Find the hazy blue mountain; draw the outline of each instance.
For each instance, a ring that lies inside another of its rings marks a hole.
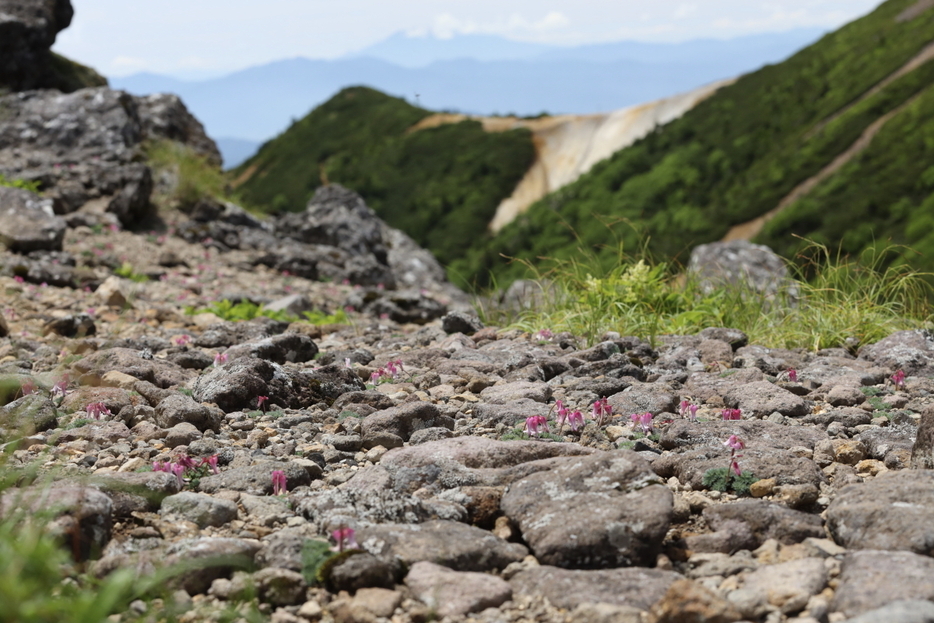
[[[256,152],[262,143],[258,141],[253,141],[244,139],[224,137],[214,139],[222,156],[224,168],[234,168],[246,160]]]
[[[431,39],[415,40],[393,37],[367,50],[408,62],[405,52],[425,48],[418,53],[433,59],[462,54],[481,56],[484,45],[497,60],[466,58],[436,60],[422,67],[411,67],[361,55],[335,60],[288,59],[253,67],[210,80],[188,81],[147,73],[111,79],[111,85],[138,95],[166,91],[178,93],[212,136],[260,143],[274,136],[345,86],[366,85],[432,109],[481,114],[593,113],[611,110],[657,99],[756,69],[766,63],[780,61],[819,35],[815,30],[800,30],[724,41],[707,40],[673,44],[626,42],[569,48],[539,49],[546,46],[513,42],[490,36],[472,35],[443,40]],[[243,153],[228,151],[230,162],[238,161]],[[500,57],[527,54],[531,57],[513,59]]]

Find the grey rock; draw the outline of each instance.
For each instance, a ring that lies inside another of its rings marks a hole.
[[[846,623],[934,623],[934,605],[931,601],[914,599],[916,600],[898,600],[852,618],[848,619]]]
[[[900,369],[910,376],[931,376],[934,372],[934,335],[925,330],[908,330],[894,333],[873,344],[861,348],[859,352],[859,359],[866,360],[893,372]]]
[[[506,581],[498,577],[482,573],[455,571],[430,562],[422,561],[414,564],[406,575],[405,583],[416,597],[441,616],[462,615],[500,606],[512,597],[512,588]]]
[[[745,525],[755,538],[749,549],[754,549],[768,539],[774,539],[783,544],[790,545],[802,542],[807,538],[823,538],[825,535],[820,516],[790,509],[778,504],[762,500],[752,500],[746,499],[724,504],[708,506],[703,512],[704,518],[712,529],[720,530],[736,523]]]
[[[376,317],[386,317],[393,321],[401,324],[410,323],[422,325],[441,317],[448,311],[447,305],[422,291],[413,289],[389,291],[376,289],[367,289],[353,292],[345,301],[344,305]]]
[[[109,497],[95,488],[77,485],[57,484],[50,487],[37,486],[24,489],[7,489],[0,497],[0,517],[11,518],[18,511],[26,515],[45,514],[52,518],[48,527],[52,533],[68,543],[73,554],[78,560],[83,561],[100,552],[111,537],[113,505]]]
[[[172,583],[179,586],[192,595],[206,592],[215,579],[229,576],[236,569],[248,568],[252,566],[255,555],[260,548],[260,542],[255,540],[218,537],[196,537],[175,542],[165,550],[166,557],[164,561],[167,566],[184,562],[194,569],[173,578]]]
[[[162,515],[173,515],[181,517],[196,524],[201,528],[209,526],[220,527],[237,518],[237,505],[233,502],[204,494],[185,491],[165,498],[162,503],[160,511]]]
[[[263,338],[284,333],[288,327],[288,323],[273,320],[265,317],[261,317],[250,321],[242,322],[222,322],[211,325],[199,336],[193,342],[194,346],[205,348],[224,348],[244,342]]]
[[[301,466],[291,462],[264,461],[254,465],[227,469],[218,474],[207,476],[201,479],[199,485],[199,491],[210,493],[225,489],[246,492],[255,495],[269,495],[273,494],[272,479],[272,472],[278,470],[285,471],[288,489],[309,484],[311,480],[306,470]]]
[[[552,397],[552,390],[548,385],[541,383],[521,381],[491,386],[481,391],[479,396],[487,402],[494,404],[503,404],[524,399],[546,404]]]
[[[292,570],[272,567],[267,567],[255,573],[253,577],[261,601],[276,606],[288,606],[305,603],[305,596],[306,584],[302,574]]]
[[[115,472],[106,474],[97,474],[88,483],[107,494],[113,502],[113,513],[115,517],[129,517],[135,512],[150,512],[157,511],[166,497],[179,492],[178,480],[174,475],[164,472]]]
[[[910,465],[911,469],[934,469],[934,407],[928,407],[922,412],[920,421],[916,435],[916,439],[911,448]]]
[[[388,409],[375,412],[364,419],[361,426],[362,434],[365,439],[379,433],[389,433],[397,436],[404,440],[408,440],[414,432],[422,429],[443,426],[449,429],[453,429],[453,420],[447,416],[443,416],[435,405],[425,402],[412,402]]]
[[[19,398],[7,404],[0,407],[0,428],[18,431],[27,435],[52,429],[57,426],[58,413],[51,401],[45,397],[38,394],[31,394]]]
[[[142,358],[139,350],[117,347],[98,351],[90,354],[75,362],[72,367],[79,377],[80,384],[99,385],[101,377],[107,372],[114,370],[130,375],[164,389],[185,383],[193,376],[193,372],[182,368],[168,361],[156,358]]]
[[[466,514],[466,510],[449,503],[442,507],[437,504],[435,499],[425,499],[391,490],[388,474],[383,480],[384,487],[375,487],[371,489],[355,489],[349,486],[315,493],[307,496],[297,496],[296,509],[318,528],[319,532],[326,532],[342,525],[365,525],[385,523],[419,523],[447,515],[453,515],[452,519],[462,519]]]
[[[409,441],[411,445],[414,445],[451,438],[455,435],[450,429],[442,427],[431,427],[416,431],[412,434]]]
[[[275,362],[281,364],[288,362],[295,362],[300,363],[312,360],[318,354],[318,347],[310,337],[296,333],[285,333],[282,334],[253,340],[233,346],[225,352],[231,361],[242,357],[252,357]]]
[[[814,449],[817,444],[829,439],[826,432],[809,427],[799,426],[795,427],[782,425],[767,421],[750,420],[693,422],[683,419],[675,419],[661,435],[660,443],[663,448],[671,450],[700,447],[715,448],[722,445],[731,434],[735,434],[746,442],[748,448],[778,449],[786,450],[796,447]]]
[[[508,426],[514,426],[520,423],[524,423],[527,418],[532,416],[545,415],[550,407],[540,402],[526,398],[518,400],[508,401],[501,404],[494,404],[482,402],[473,407],[473,416],[477,418],[482,426],[489,427],[502,423]]]
[[[8,250],[20,253],[26,253],[37,250],[48,250],[61,251],[66,227],[65,221],[54,213],[51,200],[43,199],[29,191],[22,189],[0,186],[0,243],[6,246]]]
[[[798,417],[806,415],[809,411],[808,405],[804,399],[782,388],[767,381],[759,381],[736,387],[728,392],[723,401],[728,407],[741,409],[744,417],[750,418],[767,416],[774,412],[791,417]]]
[[[185,421],[172,426],[167,432],[165,439],[165,445],[169,448],[175,448],[179,446],[188,446],[193,442],[201,438],[201,433],[195,425]]]
[[[788,281],[788,271],[784,260],[766,246],[754,244],[740,240],[699,245],[692,250],[688,266],[688,273],[693,274],[705,291],[711,291],[718,286],[727,285],[747,287],[758,292],[770,295],[774,295],[790,285]]]
[[[831,611],[843,612],[847,617],[855,617],[901,600],[917,600],[934,601],[934,559],[908,552],[890,552],[874,550],[849,552],[844,556],[838,583],[831,606]]]
[[[290,517],[295,515],[289,508],[286,500],[280,497],[264,496],[258,496],[242,493],[240,496],[239,501],[253,521],[266,526],[273,526],[277,523],[284,523]]]
[[[545,596],[557,608],[572,609],[584,603],[604,603],[619,606],[626,606],[647,610],[664,596],[670,585],[683,577],[674,572],[655,569],[629,568],[594,570],[571,570],[548,566],[542,566],[519,572],[509,580],[515,595]]]
[[[467,335],[471,335],[484,327],[484,325],[476,315],[457,311],[453,311],[442,317],[442,328],[447,334],[460,333]]]
[[[366,469],[367,475],[360,474],[346,484],[344,488],[356,490],[389,488],[397,492],[412,493],[422,488],[438,492],[456,487],[471,485],[499,486],[507,484],[535,472],[550,469],[560,457],[592,454],[594,450],[571,443],[544,443],[533,441],[515,441],[505,442],[474,436],[463,436],[391,450],[382,457],[378,466]]]
[[[0,14],[5,15],[0,27],[0,86],[16,91],[40,88],[56,88],[68,91],[69,81],[55,70],[54,56],[49,52],[58,32],[68,27],[74,12],[69,0],[48,0],[41,2],[25,2],[14,0],[4,0],[0,5]]]
[[[190,112],[178,96],[170,93],[159,93],[135,98],[144,136],[168,139],[186,145],[212,165],[219,168],[221,164],[221,155],[215,143],[206,133],[202,124]]]
[[[740,469],[753,473],[759,479],[774,478],[779,485],[798,485],[807,484],[818,488],[827,478],[813,460],[802,457],[790,450],[768,448],[764,443],[756,446],[747,445],[740,461]],[[719,448],[711,446],[674,453],[667,453],[660,456],[652,462],[652,469],[660,476],[666,479],[675,476],[682,482],[691,484],[694,489],[699,490],[704,488],[703,477],[709,469],[728,467],[730,462],[730,451],[721,445]]]
[[[85,440],[102,447],[107,447],[126,439],[130,436],[130,431],[122,421],[95,421],[83,426],[63,431],[54,441],[58,445],[78,440]]]
[[[401,567],[383,558],[364,552],[358,552],[339,561],[331,568],[327,583],[328,588],[334,592],[338,592],[344,590],[352,592],[365,588],[394,588],[397,579],[401,580],[403,572]]]
[[[305,312],[314,310],[316,306],[303,294],[293,294],[278,299],[264,306],[266,310],[277,312],[284,312],[299,317]]]
[[[673,504],[671,491],[664,486],[645,461],[634,452],[622,451],[613,453],[597,453],[585,458],[568,458],[556,463],[550,470],[536,473],[514,482],[503,496],[501,504],[504,513],[519,526],[524,538],[538,559],[546,564],[567,568],[599,568],[653,564],[671,520]]]
[[[308,534],[307,530],[299,528],[283,528],[261,538],[262,546],[255,556],[255,563],[262,568],[271,567],[289,569],[300,572],[303,570],[302,551],[305,544],[313,534]]]
[[[440,520],[433,520],[421,524],[409,525],[386,524],[361,527],[357,532],[357,540],[363,549],[376,556],[389,559],[396,558],[409,567],[420,561],[427,561],[461,571],[490,571],[503,568],[510,563],[520,561],[528,554],[528,550],[520,544],[506,542],[486,531],[456,522]]]
[[[811,597],[821,592],[827,584],[827,571],[822,558],[803,558],[770,565],[763,565],[743,578],[743,587],[730,593],[727,598],[748,618],[757,618],[766,613],[768,605],[776,607],[786,615],[802,611]]]
[[[896,472],[890,472],[863,483],[850,485],[841,490],[826,511],[828,530],[837,543],[851,549],[894,550],[909,551],[919,554],[934,555],[934,530],[927,519],[934,511],[934,470],[911,470]]]
[[[698,335],[701,338],[706,339],[719,340],[728,343],[735,350],[748,344],[748,336],[741,330],[731,328],[713,327],[709,327],[702,330]]]
[[[180,393],[174,393],[159,402],[155,409],[155,423],[162,428],[170,429],[182,423],[192,424],[198,431],[212,430],[219,432],[225,415],[218,408],[197,403],[190,397]]]
[[[96,326],[92,317],[84,312],[77,314],[70,314],[60,318],[56,318],[46,323],[43,328],[44,333],[54,333],[63,337],[78,338],[82,338],[96,333]]]
[[[636,413],[649,412],[654,416],[664,412],[673,413],[677,411],[679,398],[672,393],[665,391],[654,384],[642,383],[636,383],[626,390],[608,397],[608,401],[613,410],[613,414],[622,415],[628,419],[629,415]]]

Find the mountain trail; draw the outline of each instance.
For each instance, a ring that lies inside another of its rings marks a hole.
[[[870,124],[853,144],[815,175],[809,178],[797,186],[787,195],[782,199],[776,207],[762,215],[744,223],[732,227],[722,239],[723,242],[734,240],[751,240],[760,233],[765,224],[782,211],[806,195],[868,147],[876,135],[889,120],[901,112],[915,101],[922,94],[919,93]]]

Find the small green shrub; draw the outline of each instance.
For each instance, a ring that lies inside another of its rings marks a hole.
[[[308,322],[314,325],[347,324],[349,320],[347,313],[342,308],[331,314],[327,314],[320,310],[307,311],[302,314]]]
[[[134,267],[129,262],[123,262],[121,266],[114,270],[114,273],[119,276],[138,283],[148,282],[149,278],[147,275],[135,272]]]
[[[40,187],[40,181],[32,181],[17,179],[9,180],[0,172],[0,186],[16,188],[27,190],[34,193],[39,193]]]
[[[330,545],[324,541],[312,539],[306,539],[303,544],[301,552],[302,568],[302,574],[308,585],[313,586],[317,584],[319,580],[319,573],[327,560],[334,555]]]
[[[707,489],[723,492],[727,492],[731,490],[737,495],[744,496],[749,494],[749,487],[755,482],[759,480],[753,473],[745,470],[738,476],[728,467],[708,469],[705,473],[702,482]]]
[[[186,146],[176,141],[160,140],[148,142],[145,150],[149,165],[153,168],[155,174],[167,173],[170,178],[174,177],[177,181],[170,193],[166,196],[160,196],[155,199],[182,209],[192,208],[202,198],[222,199],[226,196],[227,180],[219,167],[215,166]]]
[[[198,308],[191,306],[185,307],[185,313],[191,315],[202,313],[212,313],[226,321],[243,321],[252,320],[258,317],[265,317],[286,322],[293,322],[297,318],[283,311],[274,311],[265,309],[263,305],[258,305],[249,301],[242,301],[235,304],[229,300],[225,299],[210,304],[206,307]]]

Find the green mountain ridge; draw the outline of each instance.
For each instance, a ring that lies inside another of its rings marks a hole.
[[[929,154],[934,142],[934,63],[926,61],[884,83],[934,41],[934,10],[925,10],[905,20],[915,0],[889,0],[865,17],[851,23],[783,62],[744,76],[679,118],[593,168],[590,173],[547,197],[467,257],[468,271],[482,281],[489,270],[501,282],[520,275],[521,264],[505,264],[499,254],[535,261],[542,257],[569,258],[582,247],[592,250],[607,267],[617,260],[617,242],[632,251],[648,236],[648,250],[657,256],[685,261],[692,246],[721,239],[730,229],[775,209],[786,196],[850,149],[874,122],[884,120],[876,134],[841,167],[766,223],[754,240],[768,245],[786,257],[793,257],[813,240],[850,255],[895,244],[923,249],[932,234],[928,224],[934,221],[934,169]],[[934,271],[934,257],[904,249],[889,261],[909,263],[920,270]]]
[[[589,250],[608,268],[617,261],[619,245],[632,252],[645,246],[655,257],[685,262],[693,246],[744,233],[791,259],[813,240],[850,255],[894,244],[926,249],[934,221],[934,88],[934,11],[927,0],[888,0],[868,15],[841,28],[783,62],[743,76],[680,117],[600,163],[576,181],[548,195],[493,236],[486,227],[500,201],[509,196],[534,159],[534,146],[527,130],[487,134],[476,120],[412,132],[408,129],[432,112],[363,87],[346,89],[264,146],[257,155],[236,170],[238,191],[247,203],[272,211],[299,210],[322,182],[338,182],[359,192],[381,217],[435,253],[458,285],[502,285],[525,274],[525,263],[508,261],[505,256],[537,264],[544,258],[567,259]],[[887,260],[934,272],[934,256],[905,249],[894,251]]]

